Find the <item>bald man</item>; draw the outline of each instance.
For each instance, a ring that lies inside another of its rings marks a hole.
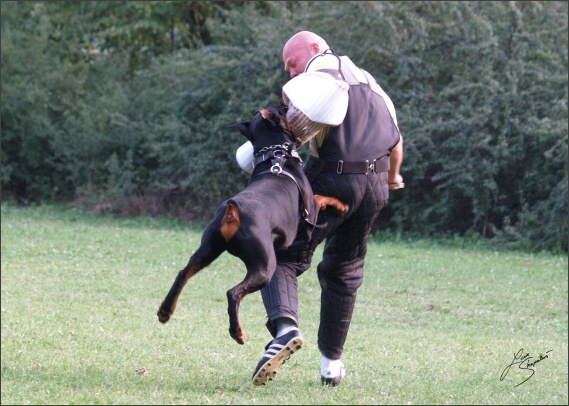
[[[322,355],[320,366],[321,382],[326,385],[337,386],[346,374],[341,358],[353,313],[357,291],[363,280],[368,235],[380,211],[388,203],[389,189],[396,190],[404,187],[403,179],[399,172],[403,157],[403,140],[399,131],[393,103],[369,73],[356,67],[348,57],[336,55],[321,37],[309,31],[302,31],[291,37],[283,48],[284,67],[292,78],[307,72],[322,71],[348,83],[349,105],[343,123],[310,139],[310,156],[304,168],[315,194],[334,196],[349,205],[349,212],[343,216],[329,210],[320,211],[317,222],[324,227],[314,229],[311,240],[301,232],[290,247],[277,254],[277,268],[271,281],[261,292],[268,317],[267,328],[274,339],[268,343],[252,377],[253,385],[264,385],[273,379],[282,363],[303,346],[304,338],[298,326],[298,277],[310,267],[314,251],[320,242],[326,240],[322,261],[318,264],[317,272],[321,288],[321,304],[318,347]]]

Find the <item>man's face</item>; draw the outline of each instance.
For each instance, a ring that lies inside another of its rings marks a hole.
[[[290,73],[291,79],[304,72],[307,63],[313,56],[317,54],[317,48],[315,51],[316,44],[296,43],[292,43],[286,44],[283,50],[283,55],[284,69]]]

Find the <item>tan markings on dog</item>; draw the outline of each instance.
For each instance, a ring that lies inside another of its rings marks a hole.
[[[224,215],[221,223],[221,227],[220,231],[222,236],[225,240],[227,242],[233,237],[240,227],[240,222],[237,209],[234,205],[228,204]]]
[[[339,214],[343,216],[348,212],[349,206],[344,203],[335,197],[325,196],[315,194],[314,197],[320,209],[321,210],[325,210],[329,206],[333,207]]]

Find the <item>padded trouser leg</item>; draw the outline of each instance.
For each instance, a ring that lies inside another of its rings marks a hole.
[[[357,291],[363,281],[364,273],[364,261],[367,251],[367,240],[371,227],[379,212],[386,202],[386,188],[378,187],[379,177],[365,177],[365,193],[356,211],[329,235],[325,245],[323,259],[318,266],[318,276],[322,288],[321,301],[321,313],[318,340],[319,349],[324,356],[333,360],[340,359],[343,351],[355,305]]]
[[[262,299],[268,315],[267,328],[272,336],[275,337],[277,332],[277,327],[275,321],[278,318],[285,317],[290,319],[294,324],[298,326],[298,319],[297,315],[298,307],[298,288],[296,272],[285,264],[279,264],[269,284],[261,290]]]
[[[285,250],[277,251],[277,267],[269,284],[261,290],[263,301],[268,317],[267,328],[272,336],[275,337],[277,332],[276,319],[284,317],[290,319],[294,324],[298,326],[298,285],[297,278],[310,267],[312,258],[314,251],[326,234],[324,227],[315,229],[309,240],[305,234],[300,233],[292,245]],[[327,221],[326,224],[333,224],[333,221]]]
[[[318,336],[318,345],[321,353],[325,356],[331,359],[340,359],[343,351],[355,305],[357,290],[363,280],[363,266],[357,266],[351,270],[345,273],[330,274],[322,271],[320,264],[317,271],[322,289],[321,298],[321,305],[320,322]]]

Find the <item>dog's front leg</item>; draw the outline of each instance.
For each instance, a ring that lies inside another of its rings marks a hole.
[[[314,197],[320,210],[326,210],[327,207],[331,207],[335,212],[341,216],[343,216],[349,211],[349,206],[338,199],[334,197],[326,196],[315,194]]]

